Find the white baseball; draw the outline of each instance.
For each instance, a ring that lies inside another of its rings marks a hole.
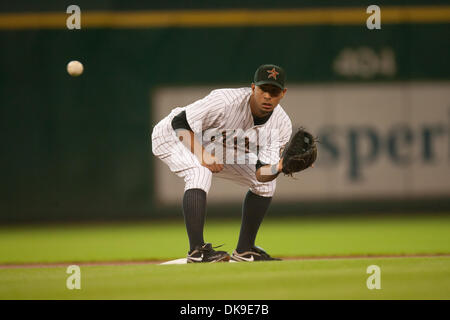
[[[84,68],[81,62],[77,61],[72,61],[67,64],[67,72],[72,76],[78,76],[82,74],[84,69]]]

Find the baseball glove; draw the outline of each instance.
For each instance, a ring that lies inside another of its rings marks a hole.
[[[292,176],[293,173],[301,171],[306,169],[312,165],[315,161],[317,157],[317,144],[316,146],[317,139],[315,138],[308,132],[302,128],[299,128],[288,143],[283,151],[282,156],[283,160],[282,165],[282,172],[286,175]]]

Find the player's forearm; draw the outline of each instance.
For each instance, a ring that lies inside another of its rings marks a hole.
[[[176,132],[177,135],[180,140],[197,158],[201,160],[203,156],[204,148],[202,144],[195,139],[195,135],[193,131],[185,129],[177,129]]]
[[[266,165],[261,167],[257,170],[256,171],[256,177],[258,181],[263,183],[272,181],[273,180],[277,178],[282,169],[282,160],[280,160],[277,164],[271,165]]]
[[[195,134],[191,130],[183,129],[177,129],[176,132],[178,137],[182,142],[197,158],[200,161],[201,165],[209,169],[211,172],[216,173],[222,171],[224,167],[224,165],[220,163],[214,156],[209,153],[205,151],[205,149],[201,143],[195,138]]]

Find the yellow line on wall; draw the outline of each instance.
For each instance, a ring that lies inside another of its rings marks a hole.
[[[291,26],[314,25],[360,25],[364,26],[369,15],[366,12],[366,8],[330,8],[251,10],[243,9],[215,10],[182,10],[160,11],[123,11],[119,12],[107,11],[85,11],[81,7],[81,28],[153,28],[176,27],[231,27],[254,26]],[[424,23],[450,23],[450,6],[435,6],[385,7],[381,6],[381,24]],[[39,29],[43,28],[56,29],[66,29],[66,19],[70,16],[64,12],[50,12],[48,13],[6,13],[0,14],[0,29]]]

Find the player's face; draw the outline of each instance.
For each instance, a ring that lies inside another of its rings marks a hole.
[[[256,116],[264,116],[268,114],[273,111],[285,94],[287,89],[283,90],[273,85],[268,84],[259,86],[252,84],[252,88],[253,92],[254,100],[252,111],[254,112]]]

